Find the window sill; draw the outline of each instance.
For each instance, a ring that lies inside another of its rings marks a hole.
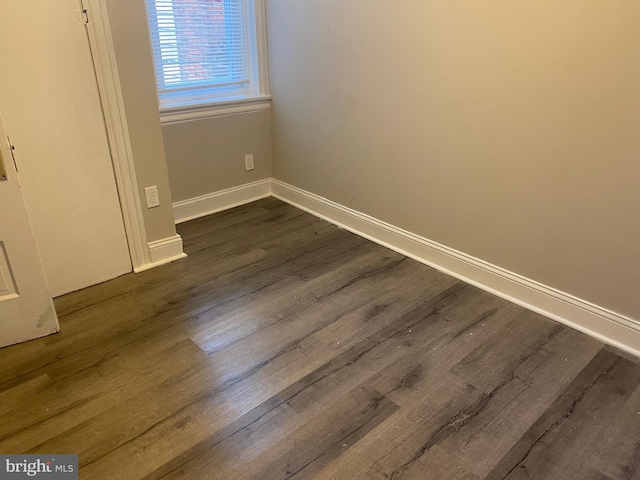
[[[168,107],[164,107],[160,109],[160,119],[162,125],[166,125],[204,119],[233,115],[255,113],[270,109],[271,95],[263,95],[263,96],[232,100],[206,104],[201,103],[196,105],[190,104]]]

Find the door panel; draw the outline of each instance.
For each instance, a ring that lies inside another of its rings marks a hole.
[[[51,291],[56,296],[116,277],[132,270],[122,216],[87,37],[79,0],[0,0],[0,108],[13,145],[24,198]]]
[[[0,301],[7,300],[17,297],[17,288],[15,278],[11,269],[9,260],[4,243],[1,239],[0,242]]]
[[[6,178],[0,178],[0,347],[55,333],[59,328],[55,310],[43,271],[12,161],[10,148],[0,119],[0,163],[6,168]]]

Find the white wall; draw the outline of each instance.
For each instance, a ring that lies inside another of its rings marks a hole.
[[[319,1],[268,0],[274,177],[458,250],[640,321],[640,133],[640,5],[636,0],[539,2],[438,0],[325,0]]]
[[[2,0],[0,14],[5,21],[0,29],[0,109],[8,132],[14,145],[20,180],[43,264],[53,295],[58,295],[115,277],[132,270],[115,183],[88,46],[77,0],[36,0],[27,2],[20,0]]]

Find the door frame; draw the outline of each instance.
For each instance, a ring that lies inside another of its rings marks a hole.
[[[134,272],[139,272],[148,269],[153,262],[144,225],[143,210],[136,172],[119,75],[107,9],[106,0],[80,0],[96,77],[114,172],[131,259]],[[87,12],[90,12],[91,20],[89,21]]]

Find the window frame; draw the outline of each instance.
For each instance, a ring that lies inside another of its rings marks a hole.
[[[191,95],[169,93],[161,95],[159,91],[158,81],[155,71],[155,55],[151,49],[154,65],[154,80],[160,115],[162,124],[175,123],[197,119],[235,114],[256,112],[269,109],[271,97],[269,90],[268,63],[267,48],[265,0],[243,0],[245,4],[249,62],[250,86],[247,93],[231,95],[213,91],[204,91],[200,88],[194,88]],[[149,25],[156,20],[151,14],[147,5],[147,18]],[[153,43],[151,28],[149,28],[150,41]]]

